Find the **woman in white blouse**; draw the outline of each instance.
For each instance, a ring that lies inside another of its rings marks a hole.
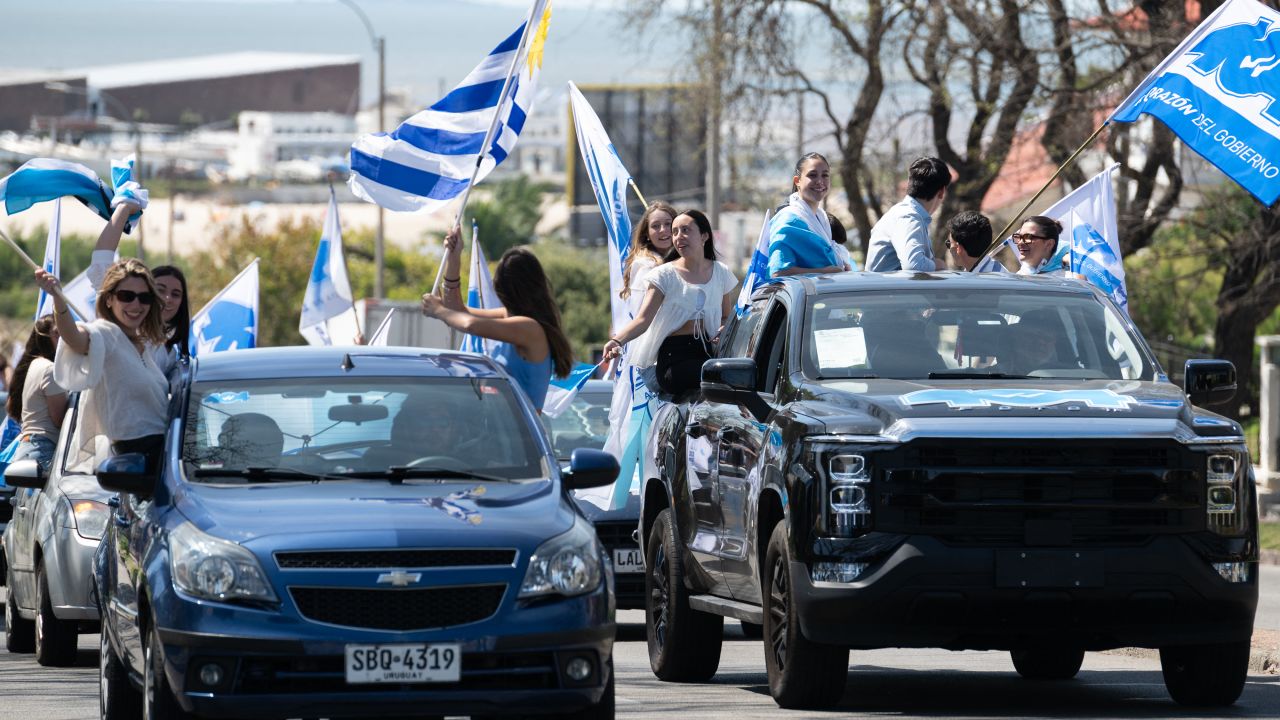
[[[147,267],[134,258],[114,263],[105,273],[95,304],[97,319],[89,323],[75,323],[61,295],[57,278],[41,270],[35,272],[37,283],[54,297],[56,324],[61,338],[54,365],[54,381],[67,392],[84,391],[79,431],[85,445],[98,435],[106,436],[116,454],[143,453],[147,458],[147,471],[153,470],[162,450],[168,403],[168,383],[162,370],[157,366],[155,348],[165,343],[161,301]]]
[[[709,221],[701,211],[689,210],[676,216],[672,224],[673,245],[679,258],[650,271],[645,278],[647,289],[636,318],[615,333],[602,349],[606,358],[618,356],[624,343],[637,340],[630,352],[631,362],[638,367],[656,366],[659,386],[670,395],[680,395],[697,388],[700,382],[702,363],[711,357],[715,341],[736,300],[739,282],[727,266],[717,260]]]

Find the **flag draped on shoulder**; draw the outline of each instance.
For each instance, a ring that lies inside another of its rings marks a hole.
[[[743,314],[750,305],[751,297],[759,285],[768,275],[768,261],[770,237],[771,210],[766,210],[756,246],[753,252],[748,268],[736,305],[738,315]]]
[[[478,227],[473,224],[472,239],[472,251],[469,271],[468,290],[466,300],[467,307],[478,309],[494,309],[502,307],[496,294],[486,258],[478,238]],[[459,349],[463,351],[486,354],[492,357],[496,351],[497,341],[469,334],[463,336]]]
[[[612,328],[615,333],[630,320],[627,303],[621,296],[623,285],[623,269],[630,247],[632,225],[627,209],[627,189],[632,177],[624,165],[595,111],[574,83],[569,82],[570,101],[578,147],[603,219],[609,239],[608,247]]]
[[[298,330],[311,345],[332,345],[327,326],[328,320],[354,310],[353,297],[345,262],[336,196],[331,186],[330,201],[308,284],[304,295]]]
[[[41,265],[44,271],[60,279],[60,232],[61,210],[61,197],[54,200],[53,216],[48,233],[44,257]],[[41,288],[38,292],[37,308],[34,316],[37,320],[44,315],[51,314],[55,311],[53,297]]]
[[[1043,214],[1060,222],[1063,228],[1059,242],[1070,258],[1071,272],[1081,275],[1091,284],[1108,294],[1119,307],[1127,312],[1127,292],[1120,247],[1112,176],[1119,164],[1112,164],[1048,209]]]
[[[200,355],[218,351],[253,348],[257,345],[259,306],[259,260],[255,259],[192,318],[191,327],[192,342],[191,347],[192,355]]]
[[[414,115],[388,134],[383,132],[360,136],[352,145],[350,186],[355,196],[393,211],[436,211],[466,190],[478,165],[477,183],[510,154],[532,110],[551,13],[549,0],[536,0],[526,21],[491,52],[458,86],[429,108]],[[485,142],[496,115],[497,123],[487,148]]]
[[[557,417],[561,414],[571,405],[573,400],[581,389],[592,376],[599,365],[593,366],[586,363],[578,363],[566,378],[552,377],[542,409],[542,414],[552,418]]]
[[[1108,120],[1133,123],[1144,113],[1159,119],[1183,141],[1268,206],[1274,203],[1280,195],[1280,74],[1280,14],[1254,0],[1227,0],[1203,22],[1160,64],[1114,112]]]

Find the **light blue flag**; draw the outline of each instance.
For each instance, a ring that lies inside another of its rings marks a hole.
[[[557,417],[567,409],[583,386],[590,380],[596,370],[605,363],[593,366],[585,363],[578,363],[570,373],[568,377],[562,378],[552,377],[544,402],[542,413],[550,417]]]
[[[737,314],[742,315],[750,305],[751,297],[761,282],[769,276],[768,270],[770,235],[769,229],[771,217],[771,211],[766,209],[757,244],[754,250],[737,302]]]
[[[49,158],[32,158],[9,175],[0,179],[0,195],[6,214],[12,215],[25,210],[38,203],[69,196],[77,199],[105,220],[110,220],[118,190],[105,184],[93,170],[83,164]],[[122,196],[145,207],[147,193],[134,183],[125,189],[123,184],[132,182],[127,172],[121,176]],[[129,232],[140,213],[131,217],[125,231]],[[131,159],[119,163],[132,168]],[[117,162],[113,162],[113,175],[115,175]]]
[[[354,307],[353,296],[345,263],[340,223],[335,193],[331,186],[330,201],[308,284],[303,299],[298,330],[311,345],[332,345],[327,323],[330,319],[352,311]]]
[[[60,236],[61,198],[55,198],[53,216],[47,238],[42,268],[56,278],[60,278]],[[35,315],[36,320],[47,314],[51,314],[55,311],[53,297],[47,293],[41,287],[38,291],[37,307]]]
[[[1112,164],[1042,213],[1060,222],[1063,230],[1056,253],[1044,266],[1045,270],[1062,268],[1064,259],[1069,262],[1069,269],[1109,295],[1121,309],[1127,312],[1127,294],[1124,269],[1121,259],[1117,215],[1112,177],[1119,164]]]
[[[467,307],[479,309],[493,309],[502,307],[495,292],[488,264],[478,237],[478,227],[473,221],[472,242],[472,251],[469,272],[468,292],[466,299]],[[497,341],[467,334],[463,336],[459,349],[468,352],[480,353],[493,357],[496,352]]]
[[[191,354],[195,356],[219,351],[255,348],[258,331],[259,301],[259,260],[255,258],[252,262],[194,316],[191,323]]]
[[[349,186],[356,197],[394,211],[435,211],[465,192],[479,163],[478,183],[511,153],[532,109],[551,12],[548,0],[536,0],[526,21],[491,52],[456,88],[429,108],[414,115],[390,133],[382,132],[360,136],[351,147]],[[499,120],[488,149],[482,147],[496,113]],[[526,39],[525,28],[531,19],[534,24]],[[509,86],[507,72],[514,71]]]
[[[1127,290],[1125,282],[1123,263],[1117,250],[1097,230],[1077,216],[1072,232],[1071,245],[1071,270],[1105,293],[1123,310],[1127,313]]]
[[[1164,122],[1181,140],[1270,207],[1280,196],[1280,97],[1280,14],[1254,0],[1228,0],[1209,16],[1136,89],[1114,112],[1109,120],[1132,123],[1145,113]]]

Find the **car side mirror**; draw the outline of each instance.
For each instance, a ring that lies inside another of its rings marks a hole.
[[[750,358],[717,358],[706,361],[702,367],[701,388],[703,396],[709,401],[719,403],[744,406],[758,422],[764,422],[773,410],[756,389],[758,371],[754,360]]]
[[[1222,360],[1202,360],[1192,359],[1186,361],[1184,372],[1184,389],[1192,405],[1201,406],[1218,405],[1228,402],[1235,396],[1237,389],[1237,376],[1233,363]]]
[[[143,496],[149,496],[154,492],[156,481],[156,474],[146,472],[146,456],[140,453],[128,453],[109,458],[100,464],[96,473],[98,484],[106,490]]]
[[[562,483],[566,489],[574,490],[605,486],[612,483],[617,479],[620,469],[617,459],[610,453],[590,448],[577,448],[572,451],[568,471],[562,474]]]
[[[17,488],[43,489],[47,479],[46,473],[42,471],[35,459],[20,460],[9,465],[4,473],[4,481],[6,485]]]

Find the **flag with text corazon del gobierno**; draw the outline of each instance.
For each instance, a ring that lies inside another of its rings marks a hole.
[[[1112,114],[1110,121],[1135,122],[1145,112],[1166,124],[1180,139],[1269,206],[1280,196],[1280,14],[1254,0],[1228,0],[1195,29],[1138,87]]]

